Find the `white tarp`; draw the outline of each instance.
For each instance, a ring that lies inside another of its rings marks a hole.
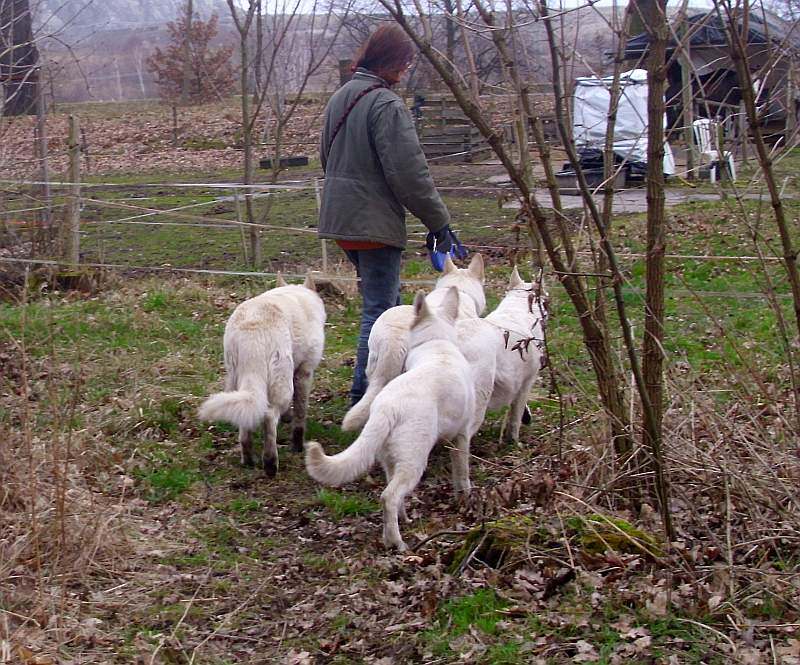
[[[621,74],[621,92],[614,131],[613,151],[625,161],[647,163],[647,72],[641,69],[635,69]],[[609,76],[604,78],[584,77],[576,79],[573,114],[573,135],[578,149],[585,147],[604,150],[607,119],[610,101],[610,89],[614,78]],[[675,172],[674,160],[669,146],[665,141],[664,173],[672,176]]]

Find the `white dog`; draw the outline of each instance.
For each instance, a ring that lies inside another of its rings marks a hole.
[[[402,373],[408,349],[408,331],[414,316],[412,306],[402,305],[388,309],[375,321],[369,337],[369,356],[366,370],[368,388],[358,403],[351,408],[345,416],[342,425],[343,431],[355,431],[362,427],[367,420],[372,402],[387,383]],[[483,286],[485,278],[483,257],[476,253],[466,270],[457,268],[448,255],[445,264],[442,275],[437,282],[435,289],[425,298],[429,307],[436,308],[440,306],[449,287],[455,287],[460,292],[458,318],[476,318],[484,311],[486,303]]]
[[[222,420],[238,425],[242,464],[253,467],[252,432],[263,424],[264,441],[261,466],[272,477],[277,471],[278,459],[276,441],[278,419],[292,408],[292,451],[301,452],[303,448],[307,404],[314,372],[322,357],[324,341],[325,308],[309,275],[303,285],[288,285],[279,274],[276,287],[238,305],[226,324],[223,343],[226,372],[225,392],[213,394],[199,408],[199,417],[203,420]]]
[[[467,362],[455,346],[456,332],[453,324],[457,317],[459,294],[455,288],[449,288],[442,299],[438,312],[429,307],[422,292],[417,294],[413,306],[414,318],[409,333],[406,372],[390,381],[373,402],[366,425],[357,440],[343,452],[327,457],[318,442],[306,443],[306,466],[311,477],[323,484],[337,486],[353,480],[368,471],[376,459],[382,464],[388,483],[381,496],[384,522],[383,541],[387,547],[396,546],[401,552],[407,548],[399,532],[398,515],[407,520],[403,501],[416,487],[424,472],[430,452],[440,439],[455,440],[451,453],[453,485],[457,495],[469,492],[469,446],[474,409],[474,394]]]
[[[510,405],[505,432],[508,439],[518,442],[520,426],[531,386],[538,376],[544,360],[544,329],[547,318],[547,298],[538,285],[523,282],[515,266],[512,272],[507,293],[496,309],[483,319],[462,319],[457,322],[458,347],[471,365],[476,392],[475,432],[479,428],[487,410],[494,410]]]

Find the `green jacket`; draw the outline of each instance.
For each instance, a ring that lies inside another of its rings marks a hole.
[[[320,149],[321,162],[325,175],[319,222],[319,237],[343,240],[379,242],[404,249],[406,245],[405,207],[432,231],[437,231],[449,222],[449,214],[435,187],[410,114],[401,99],[387,87],[369,92],[356,103],[331,145],[329,138],[348,106],[358,93],[382,80],[367,70],[359,68],[352,78],[332,96],[326,107]]]

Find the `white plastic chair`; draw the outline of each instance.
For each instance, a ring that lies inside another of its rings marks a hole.
[[[717,178],[720,161],[719,151],[717,149],[717,140],[718,124],[710,119],[706,118],[703,118],[693,121],[693,132],[701,157],[706,158],[710,163],[709,171],[711,183],[715,183]],[[722,159],[726,162],[729,176],[732,180],[736,179],[735,165],[733,155],[730,151],[722,151]]]

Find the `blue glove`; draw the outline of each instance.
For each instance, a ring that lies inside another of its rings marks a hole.
[[[428,232],[426,239],[426,246],[429,252],[432,265],[434,269],[440,272],[442,271],[445,263],[446,255],[449,254],[453,258],[464,259],[468,254],[468,250],[461,244],[453,230],[447,225],[435,232]]]

